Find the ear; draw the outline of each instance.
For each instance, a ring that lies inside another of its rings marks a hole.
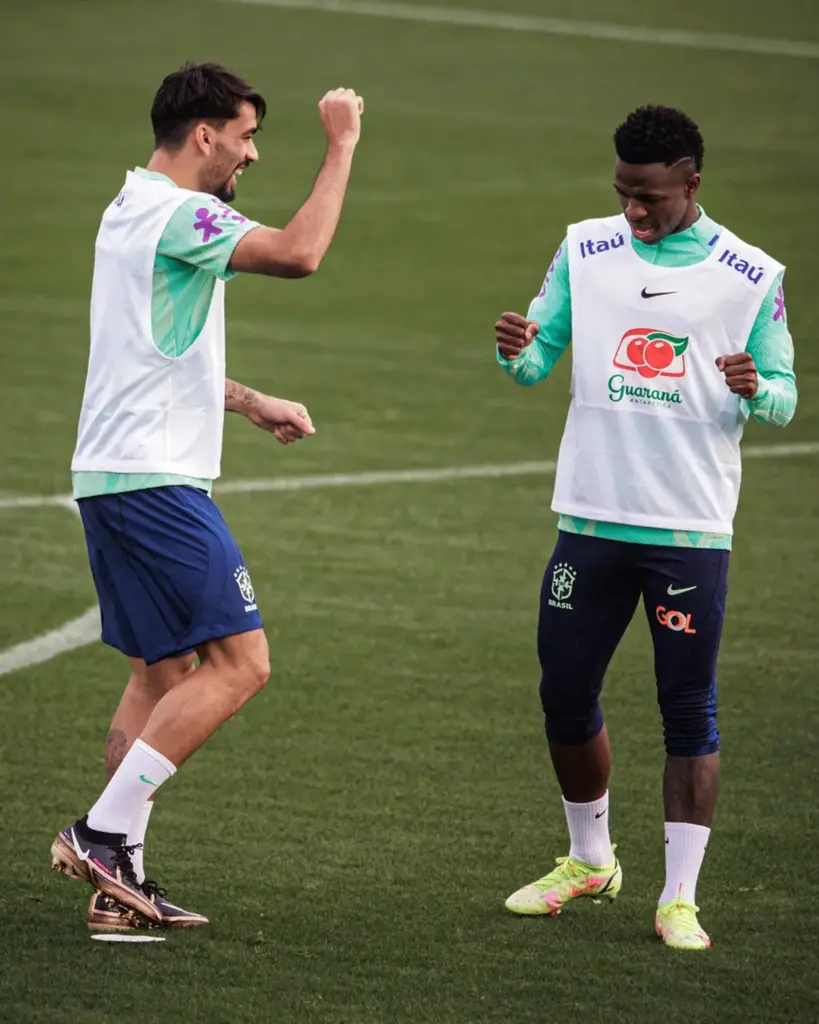
[[[209,153],[213,142],[213,130],[206,122],[200,122],[194,128],[192,134],[192,138],[197,148],[203,153]]]
[[[695,172],[689,176],[686,182],[685,189],[686,197],[689,198],[693,197],[699,189],[701,182],[701,176],[699,172]]]

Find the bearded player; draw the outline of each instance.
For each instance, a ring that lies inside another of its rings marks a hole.
[[[224,411],[239,413],[286,444],[315,433],[303,405],[262,394],[225,377],[224,283],[240,272],[298,279],[318,270],[341,216],[364,105],[352,90],[338,89],[325,95],[317,107],[327,138],[327,153],[309,198],[283,230],[260,226],[230,207],[240,175],[259,158],[254,141],[265,112],[265,100],[245,79],[216,64],[188,65],[164,78],[150,110],[156,146],[147,167],[128,172],[122,189],[104,213],[96,242],[91,308],[91,350],[72,473],[101,611],[103,640],[128,657],[131,675],[111,724],[105,754],[109,783],[88,813],[58,834],[52,846],[52,866],[95,887],[88,916],[91,927],[126,928],[140,924],[179,927],[208,923],[204,916],[169,903],[164,890],[145,878],[142,847],[154,796],[161,785],[232,715],[265,684],[269,674],[269,652],[251,580],[239,550],[209,492],[220,473]]]
[[[696,884],[709,838],[719,785],[720,745],[717,723],[716,664],[723,619],[733,523],[740,487],[740,440],[747,417],[775,426],[787,425],[797,406],[792,343],[786,323],[781,264],[714,221],[696,204],[705,147],[698,126],[677,109],[651,106],[635,110],[616,131],[614,185],[623,213],[571,225],[525,318],[506,312],[496,325],[497,356],[506,373],[523,386],[543,381],[571,341],[573,355],[572,400],[560,449],[552,508],[560,515],[558,541],[543,581],[538,632],[540,692],[551,759],[562,791],[571,849],[550,873],[510,895],[505,906],[516,914],[554,915],[580,895],[615,899],[623,878],[609,835],[610,745],[598,699],[607,667],[642,597],[653,641],[656,681],[667,755],[663,782],[666,879],[656,910],[655,930],[667,946],[700,950],[711,944],[697,917]]]

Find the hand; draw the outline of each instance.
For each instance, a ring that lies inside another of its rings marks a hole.
[[[319,113],[330,144],[342,145],[347,144],[356,145],[359,139],[361,128],[361,117],[364,111],[364,100],[351,89],[340,88],[328,92],[318,104]]]
[[[732,393],[736,394],[745,399],[751,399],[756,395],[758,388],[758,376],[752,355],[746,351],[736,354],[718,357],[716,361],[717,369],[724,374],[726,384]]]
[[[518,314],[510,312],[504,312],[495,326],[497,346],[502,356],[509,361],[518,357],[523,349],[534,340],[539,330],[539,326],[536,322],[527,320]]]
[[[281,444],[288,444],[303,437],[315,434],[315,429],[306,408],[298,403],[260,394],[247,415],[249,420],[259,427],[272,433]]]

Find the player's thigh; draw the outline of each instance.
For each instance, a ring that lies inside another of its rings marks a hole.
[[[726,605],[728,568],[730,555],[729,551],[655,547],[647,551],[643,574],[644,601],[653,641],[658,692],[661,705],[672,700],[696,702],[716,690],[716,669]]]
[[[158,699],[184,681],[196,667],[196,652],[191,650],[161,660],[149,665],[141,658],[128,658],[131,669],[131,678],[138,686]]]
[[[538,650],[542,673],[541,694],[575,692],[596,698],[600,691],[607,666],[633,615],[639,599],[640,587],[633,545],[560,531],[557,544],[546,569],[542,585],[538,629]]]
[[[224,677],[246,676],[263,686],[269,676],[270,668],[269,645],[263,628],[210,640],[196,647],[202,664],[210,664]]]

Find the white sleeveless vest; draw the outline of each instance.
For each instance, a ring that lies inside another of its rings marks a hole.
[[[96,241],[91,307],[91,343],[88,370],[72,470],[120,473],[156,473],[215,479],[220,472],[224,411],[225,355],[224,283],[217,280],[205,326],[194,343],[178,359],[163,355],[154,344],[151,319],[154,261],[159,240],[171,216],[184,201],[197,193],[128,172],[122,191],[104,213]]]
[[[731,534],[739,493],[741,470],[739,443],[748,413],[744,403],[729,391],[714,363],[718,356],[743,352],[764,297],[783,266],[724,229],[708,258],[684,269],[649,265],[633,251],[628,224],[623,215],[570,225],[567,236],[572,304],[572,400],[560,449],[552,508],[561,514],[628,525]]]

